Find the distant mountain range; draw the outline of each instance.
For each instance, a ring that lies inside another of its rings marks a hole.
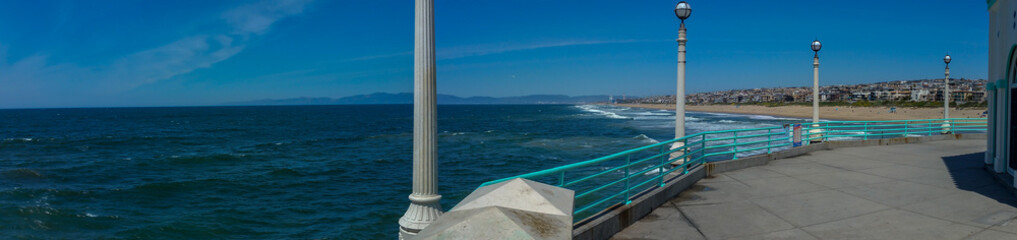
[[[337,98],[317,97],[315,98],[309,97],[282,99],[269,99],[239,102],[227,103],[227,105],[341,105],[364,104],[413,104],[413,93],[379,93],[359,95]],[[576,96],[574,97],[563,95],[532,95],[512,97],[460,97],[451,95],[437,94],[437,100],[438,104],[575,104],[605,102],[609,101],[609,95]]]

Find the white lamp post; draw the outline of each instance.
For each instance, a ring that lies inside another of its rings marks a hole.
[[[814,75],[813,98],[813,123],[818,124],[819,120],[819,75],[818,71],[819,65],[818,51],[820,50],[822,46],[820,41],[814,40],[811,45],[811,49],[815,52],[813,65],[814,67]]]
[[[415,19],[414,76],[414,116],[412,193],[409,197],[410,205],[406,213],[399,220],[399,238],[403,239],[409,236],[413,236],[433,222],[443,213],[440,204],[441,196],[437,192],[436,99],[436,75],[433,18],[433,0],[416,0]]]
[[[813,134],[812,138],[817,138],[810,141],[814,142],[818,142],[822,139],[818,139],[819,135],[820,129],[818,129],[819,125],[819,72],[819,63],[818,52],[822,46],[820,40],[814,40],[811,44],[811,49],[815,52],[813,65],[814,75],[813,98],[813,115],[812,119],[813,123],[813,130],[811,131]]]
[[[946,63],[944,83],[944,119],[949,119],[949,105],[951,96],[949,86],[949,74],[950,76],[949,68],[949,64],[951,61],[951,57],[947,54],[944,58],[944,62]],[[949,133],[950,131],[949,125],[949,120],[944,120],[943,129],[943,133]]]
[[[686,29],[683,21],[690,16],[691,12],[690,6],[686,1],[681,1],[676,6],[674,10],[675,14],[681,21],[679,31],[679,36],[677,40],[678,44],[677,86],[676,97],[676,121],[675,138],[679,138],[685,135],[685,123],[684,119],[685,115],[685,56],[686,52],[685,48],[686,40]]]

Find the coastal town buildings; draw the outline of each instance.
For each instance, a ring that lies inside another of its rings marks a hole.
[[[943,101],[943,79],[925,79],[921,80],[884,82],[850,85],[843,85],[821,86],[819,95],[821,102],[892,101],[896,102],[907,101],[917,102],[938,101]],[[757,88],[696,93],[688,94],[686,98],[687,104],[718,104],[741,103],[781,103],[812,102],[812,89],[807,87],[785,87],[783,88]],[[987,80],[962,79],[951,79],[951,99],[958,103],[971,102],[986,102],[985,88]],[[619,103],[670,104],[674,104],[675,100],[674,95],[666,95],[620,100],[615,100]]]

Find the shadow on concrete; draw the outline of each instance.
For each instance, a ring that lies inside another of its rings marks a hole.
[[[953,156],[941,157],[946,165],[956,187],[963,190],[974,192],[995,200],[1001,203],[1017,207],[1017,198],[1012,191],[1003,184],[996,181],[994,174],[984,168],[984,152],[975,153]]]

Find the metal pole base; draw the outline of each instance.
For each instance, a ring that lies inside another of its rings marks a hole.
[[[818,143],[822,142],[822,129],[819,129],[819,124],[813,124],[812,127],[814,128],[809,131],[810,135],[810,143]]]
[[[670,159],[674,159],[679,157],[685,154],[685,150],[679,150],[675,151],[670,154]],[[669,148],[672,150],[676,149],[681,148],[684,146],[684,142],[676,142]],[[672,161],[672,165],[679,164],[684,164],[686,159],[678,159],[673,162]]]

